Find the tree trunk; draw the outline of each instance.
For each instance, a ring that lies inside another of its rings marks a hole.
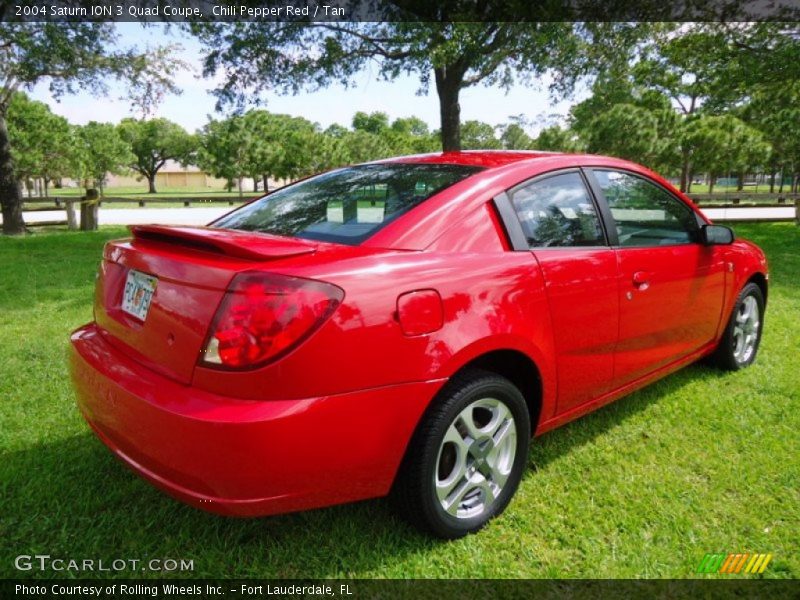
[[[153,193],[151,194],[157,193],[155,182],[156,180],[156,175],[154,172],[152,175],[148,175],[147,177],[148,183],[148,193]]]
[[[255,177],[253,177],[253,192],[256,193],[259,191],[258,188],[258,179]]]
[[[713,193],[713,189],[715,182],[716,178],[714,174],[712,173],[709,178],[709,195]]]
[[[775,183],[775,173],[774,169],[773,169],[770,176],[770,183],[769,192],[770,194],[774,193]]]
[[[269,187],[268,176],[266,175],[262,175],[263,186],[263,190],[265,194],[269,192]]]
[[[682,159],[681,171],[680,180],[680,191],[686,193],[689,191],[690,185],[690,158],[688,152],[684,152]]]
[[[744,173],[739,172],[737,175],[737,191],[741,191],[743,190],[744,178]]]
[[[0,111],[0,204],[2,205],[3,229],[3,234],[20,234],[25,232],[25,226],[22,214],[22,198],[20,188],[14,172],[14,165],[11,153],[9,137],[4,113]]]
[[[436,87],[439,99],[442,142],[442,148],[444,152],[461,150],[460,125],[460,111],[459,96],[462,78],[446,67],[439,67],[434,70],[435,74]]]

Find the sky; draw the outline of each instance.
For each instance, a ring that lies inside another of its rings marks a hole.
[[[419,82],[414,76],[402,76],[389,82],[379,79],[377,65],[365,70],[357,77],[356,84],[346,89],[337,83],[317,92],[302,92],[296,96],[265,93],[259,97],[266,101],[265,108],[271,112],[302,116],[325,127],[335,123],[349,126],[355,112],[386,112],[392,120],[399,117],[417,116],[427,122],[432,129],[439,128],[438,103],[434,88],[425,95],[418,95]],[[162,24],[152,25],[145,29],[138,23],[119,23],[120,45],[152,46],[177,43],[183,46],[179,56],[192,67],[176,76],[176,83],[184,91],[181,95],[168,97],[159,107],[155,115],[177,122],[190,132],[203,126],[211,116],[218,118],[220,114],[215,112],[215,97],[210,93],[220,79],[201,78],[202,47],[196,39],[174,28],[169,30]],[[540,128],[558,121],[568,112],[570,105],[587,96],[586,91],[578,91],[571,100],[554,103],[546,88],[547,79],[538,86],[515,85],[509,90],[479,86],[463,90],[461,96],[461,120],[480,120],[495,125],[507,122],[510,116],[522,114],[532,123],[528,131],[535,135]],[[108,97],[82,92],[56,100],[52,98],[46,83],[40,83],[30,93],[33,98],[47,103],[55,113],[64,116],[72,123],[83,124],[92,121],[116,122],[132,115],[130,104],[124,99],[124,87],[113,83]]]

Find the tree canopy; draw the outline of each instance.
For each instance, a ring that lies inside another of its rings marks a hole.
[[[426,93],[433,82],[439,100],[442,148],[448,151],[461,149],[460,93],[463,89],[480,84],[507,88],[515,81],[535,85],[548,70],[553,74],[552,89],[569,91],[576,79],[606,64],[637,39],[635,33],[641,29],[625,24],[604,23],[586,24],[555,22],[498,23],[476,22],[449,22],[440,14],[437,20],[421,22],[295,23],[262,24],[251,22],[223,23],[191,23],[190,28],[206,49],[204,71],[209,77],[222,70],[226,79],[217,92],[221,104],[243,105],[256,92],[271,90],[294,93],[306,88],[315,89],[336,81],[348,86],[366,65],[377,63],[380,75],[389,81],[403,74],[415,74],[420,80],[420,93]],[[598,36],[603,38],[603,44],[593,43]]]

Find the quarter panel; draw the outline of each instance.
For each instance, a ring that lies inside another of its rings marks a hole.
[[[229,373],[197,366],[192,384],[216,393],[255,399],[289,399],[339,393],[400,383],[431,380],[449,376],[478,353],[510,347],[526,353],[534,359],[542,372],[543,383],[552,384],[552,341],[547,304],[538,267],[530,253],[507,252],[460,254],[425,253],[394,253],[291,269],[292,274],[329,281],[345,290],[345,299],[329,321],[302,345],[278,362],[248,373]],[[421,289],[436,289],[443,301],[444,322],[440,331],[418,336],[404,336],[396,315],[397,297],[402,293]]]

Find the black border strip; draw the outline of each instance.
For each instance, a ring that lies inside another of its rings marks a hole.
[[[502,192],[493,198],[494,205],[503,223],[507,238],[511,246],[514,251],[531,251],[528,242],[509,196],[506,192]]]

